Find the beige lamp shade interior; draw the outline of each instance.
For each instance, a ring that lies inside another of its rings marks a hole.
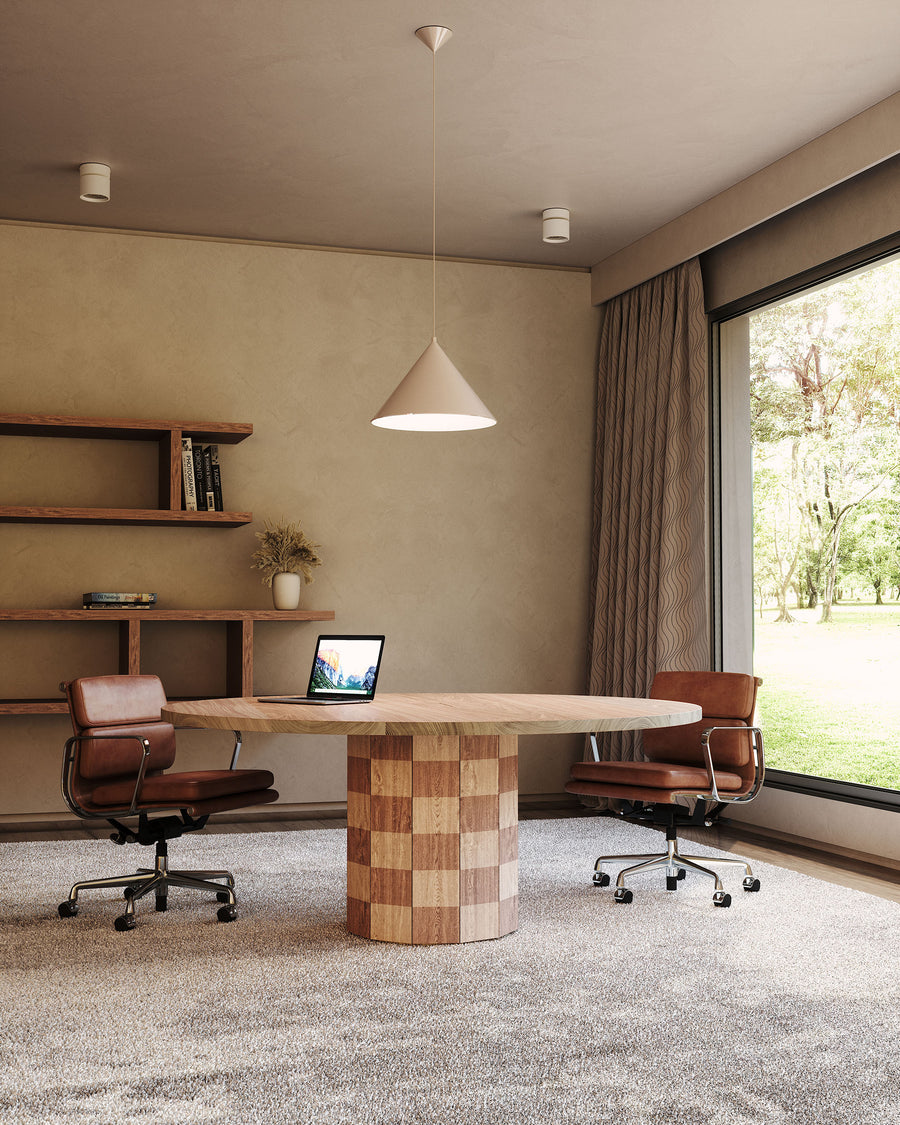
[[[494,417],[463,377],[438,343],[434,338],[373,419],[372,424],[383,428],[418,431],[449,431],[485,428],[497,424]]]

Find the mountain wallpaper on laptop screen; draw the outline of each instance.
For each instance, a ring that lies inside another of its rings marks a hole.
[[[370,692],[374,684],[375,674],[375,665],[370,663],[371,652],[340,651],[336,649],[323,649],[317,655],[312,680],[312,689],[320,691]]]

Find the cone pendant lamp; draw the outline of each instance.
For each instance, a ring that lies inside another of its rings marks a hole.
[[[432,181],[432,253],[433,329],[431,342],[372,420],[372,424],[382,428],[417,431],[455,431],[485,428],[496,424],[496,419],[469,385],[441,347],[436,336],[436,202],[435,57],[437,50],[452,36],[450,29],[440,26],[426,26],[416,30],[415,34],[432,52],[432,134],[433,138]]]

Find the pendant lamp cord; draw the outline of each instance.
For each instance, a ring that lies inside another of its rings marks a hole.
[[[433,338],[436,339],[436,50],[432,50],[432,57],[432,278],[433,300]]]

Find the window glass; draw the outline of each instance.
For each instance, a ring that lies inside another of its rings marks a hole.
[[[754,671],[765,680],[759,706],[766,738],[767,764],[781,770],[900,790],[900,715],[896,701],[900,667],[900,260],[896,259],[749,315],[750,405],[753,460]]]

